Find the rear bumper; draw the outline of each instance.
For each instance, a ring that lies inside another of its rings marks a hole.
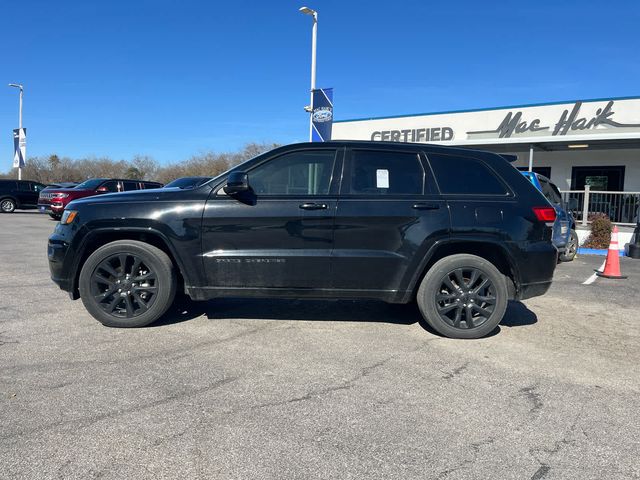
[[[552,283],[551,281],[546,282],[525,284],[522,284],[519,291],[518,299],[523,300],[534,297],[544,295],[549,289]]]
[[[516,298],[521,300],[545,294],[551,286],[554,272],[558,262],[558,249],[550,242],[537,242],[533,243],[528,243],[524,249],[520,252],[521,255],[517,263],[519,267],[519,279]]]

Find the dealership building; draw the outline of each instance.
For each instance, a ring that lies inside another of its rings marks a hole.
[[[514,164],[520,169],[531,169],[548,177],[562,190],[582,191],[588,184],[591,191],[622,192],[640,192],[640,97],[625,97],[561,102],[445,112],[404,115],[336,121],[333,126],[332,139],[350,139],[428,143],[482,149],[518,157]]]

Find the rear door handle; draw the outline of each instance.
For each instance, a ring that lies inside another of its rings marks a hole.
[[[319,210],[326,209],[328,208],[327,204],[319,203],[304,203],[299,205],[299,208],[307,210]]]
[[[435,210],[440,208],[440,204],[430,203],[417,203],[412,206],[413,209],[420,210]]]

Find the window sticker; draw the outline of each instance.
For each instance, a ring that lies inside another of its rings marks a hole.
[[[389,188],[389,171],[385,169],[377,169],[376,172],[376,187],[379,188],[385,188],[385,189]]]

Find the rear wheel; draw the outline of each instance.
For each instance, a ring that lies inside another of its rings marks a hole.
[[[566,262],[573,261],[577,253],[579,239],[578,238],[576,231],[572,229],[570,233],[570,237],[568,242],[566,246],[565,252],[560,255],[559,257],[562,262]]]
[[[503,318],[508,302],[508,293],[505,278],[493,264],[478,256],[467,254],[456,254],[444,258],[435,263],[426,274],[418,290],[417,301],[420,310],[427,323],[440,334],[453,338],[469,339],[483,337],[493,331]]]
[[[123,240],[110,243],[99,248],[88,258],[82,268],[79,279],[80,295],[84,305],[91,315],[106,326],[115,327],[142,327],[150,324],[164,314],[173,301],[176,290],[176,274],[172,262],[165,252],[149,244],[132,240]]]
[[[12,213],[15,211],[16,207],[16,203],[13,199],[9,198],[5,198],[5,199],[0,200],[0,211],[2,211],[2,213]]]

